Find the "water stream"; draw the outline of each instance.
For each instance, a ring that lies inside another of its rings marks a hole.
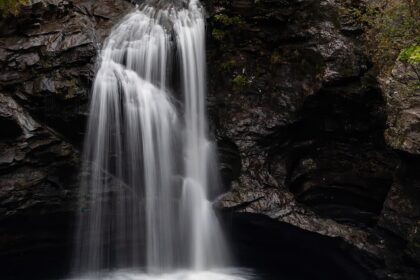
[[[205,20],[203,8],[197,0],[190,2],[146,4],[125,17],[111,32],[100,54],[100,64],[93,87],[88,125],[84,149],[84,161],[80,199],[80,214],[74,268],[74,273],[81,279],[230,279],[234,280],[247,278],[242,272],[226,268],[229,264],[229,255],[218,221],[208,197],[209,193],[220,185],[217,164],[215,146],[209,139],[206,116],[206,101]]]

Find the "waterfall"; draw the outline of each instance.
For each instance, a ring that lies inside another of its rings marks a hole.
[[[171,3],[155,5],[145,4],[139,9],[126,16],[111,32],[100,54],[100,64],[94,82],[83,159],[83,168],[80,199],[80,213],[74,270],[77,274],[98,272],[111,269],[142,269],[150,275],[160,274],[178,270],[205,271],[226,266],[228,259],[225,241],[208,196],[219,184],[215,146],[209,139],[206,119],[205,22],[203,8],[197,0],[176,5]],[[220,279],[214,275],[207,279]]]

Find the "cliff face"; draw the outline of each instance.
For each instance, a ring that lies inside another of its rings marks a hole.
[[[95,71],[94,65],[97,53],[104,39],[114,24],[133,7],[130,3],[123,1],[70,1],[46,0],[44,1],[32,1],[32,5],[21,7],[19,14],[16,18],[2,20],[0,24],[1,42],[0,40],[1,51],[0,58],[2,69],[0,76],[2,91],[11,94],[25,109],[42,122],[61,133],[69,140],[77,143],[81,142],[87,108],[87,101]]]
[[[219,205],[226,210],[259,213],[313,232],[341,238],[365,252],[373,262],[361,261],[376,277],[410,279],[416,277],[419,262],[418,231],[420,196],[417,171],[418,157],[418,86],[418,71],[398,62],[391,77],[381,77],[378,83],[368,58],[364,54],[361,36],[363,29],[353,17],[351,8],[361,5],[360,1],[264,1],[249,1],[213,2],[209,13],[210,109],[221,147],[224,172],[232,182],[232,189],[220,199]],[[388,267],[383,271],[383,262]]]
[[[257,1],[243,0],[221,1],[205,1],[208,14],[208,46],[209,114],[219,147],[222,172],[227,192],[216,203],[222,210],[264,214],[274,219],[323,235],[341,238],[357,250],[358,262],[379,279],[415,279],[419,267],[420,173],[419,143],[416,138],[420,127],[416,87],[418,70],[397,62],[392,75],[377,78],[372,72],[369,60],[363,53],[362,42],[359,37],[363,30],[353,18],[349,8],[360,2],[343,0]],[[77,179],[88,98],[95,69],[95,59],[102,42],[112,26],[134,7],[126,0],[75,0],[71,1],[43,0],[24,7],[17,18],[0,20],[0,180],[0,257],[13,256],[12,260],[50,248],[54,250],[68,249],[77,196]]]
[[[417,266],[420,262],[420,236],[419,232],[420,220],[420,144],[419,139],[420,125],[420,120],[419,116],[420,110],[420,90],[419,86],[420,74],[420,65],[412,65],[399,62],[396,62],[391,72],[380,76],[379,81],[383,96],[386,103],[387,125],[384,135],[387,145],[397,151],[400,159],[400,163],[397,170],[394,174],[394,181],[385,201],[383,207],[378,225],[389,231],[405,241],[407,245],[403,247],[404,252],[411,258],[415,260]]]

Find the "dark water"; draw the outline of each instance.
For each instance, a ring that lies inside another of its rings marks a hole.
[[[376,279],[355,261],[359,256],[339,239],[325,237],[314,233],[308,232],[287,224],[274,221],[261,215],[241,214],[222,214],[222,219],[229,243],[232,249],[236,262],[235,266],[253,269],[254,279],[265,280],[358,280]],[[53,216],[43,221],[34,219],[27,222],[25,230],[20,227],[19,231],[26,230],[32,233],[33,241],[20,249],[0,256],[1,270],[0,280],[36,280],[63,279],[69,276],[72,242],[73,237],[69,234],[71,225],[66,224],[66,221],[52,223]],[[57,227],[47,226],[52,224],[57,224]],[[219,280],[205,278],[202,280]],[[190,280],[182,278],[178,280]],[[48,234],[44,233],[48,229]]]

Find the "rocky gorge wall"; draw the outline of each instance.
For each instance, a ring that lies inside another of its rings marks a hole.
[[[317,233],[340,238],[366,252],[367,260],[360,260],[377,278],[414,279],[418,276],[419,252],[418,240],[419,212],[418,158],[417,154],[418,120],[418,68],[398,63],[390,75],[378,78],[369,59],[365,54],[362,38],[363,28],[351,13],[351,8],[364,4],[359,1],[235,1],[230,2],[216,1],[210,19],[210,68],[211,110],[222,149],[227,151],[225,170],[232,180],[232,189],[219,202],[222,208],[242,212],[263,213],[274,219]]]
[[[258,213],[305,230],[342,240],[348,250],[355,251],[354,259],[376,279],[417,279],[420,262],[420,159],[418,86],[418,69],[398,61],[390,75],[377,77],[363,49],[363,28],[348,11],[353,5],[362,5],[361,1],[317,0],[262,0],[258,1],[242,0],[223,1],[209,0],[204,3],[207,9],[209,113],[213,130],[219,146],[221,166],[226,192],[215,204],[224,212]],[[77,177],[90,89],[95,70],[96,56],[101,44],[113,25],[134,7],[128,0],[74,0],[70,1],[42,0],[23,7],[17,17],[0,19],[0,236],[0,258],[15,262],[28,255],[47,258],[57,255],[68,257],[71,245],[71,231],[77,207]]]

